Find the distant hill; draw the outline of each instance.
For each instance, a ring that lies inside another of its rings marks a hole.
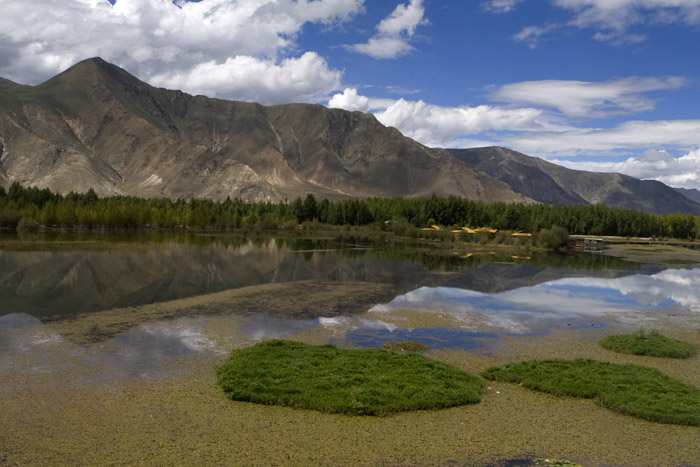
[[[379,123],[372,115],[305,104],[293,104],[267,107],[252,103],[220,100],[152,87],[112,64],[97,58],[84,61],[39,86],[8,86],[0,89],[0,166],[7,176],[4,184],[17,180],[26,185],[47,187],[60,192],[96,190],[99,195],[126,194],[147,197],[209,197],[224,200],[227,196],[272,201],[311,194],[328,198],[383,196],[455,195],[478,200],[532,203],[503,183],[458,160],[444,150],[428,148]]]
[[[680,212],[700,215],[700,205],[677,191],[658,181],[640,180],[623,174],[580,171],[570,169],[560,166],[501,147],[488,147],[469,149],[449,149],[450,153],[460,160],[469,163],[475,168],[506,183],[516,192],[536,201],[551,204],[575,205],[582,204],[602,204],[613,207],[643,211],[651,213],[669,213]]]
[[[675,188],[676,191],[692,201],[697,202],[695,203],[700,203],[700,190],[694,189]]]
[[[14,82],[1,77],[0,78],[0,89],[7,89],[23,87],[23,85]]]

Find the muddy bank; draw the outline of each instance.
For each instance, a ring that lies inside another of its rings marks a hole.
[[[663,243],[655,244],[607,243],[605,250],[601,251],[604,255],[616,257],[629,261],[640,263],[659,263],[671,266],[700,266],[700,249],[695,249],[681,246],[664,244]]]
[[[239,288],[177,300],[140,306],[115,309],[81,315],[75,318],[52,322],[49,326],[56,332],[77,344],[84,345],[105,340],[140,324],[177,318],[212,315],[228,315],[245,316],[257,314],[295,320],[313,319],[320,316],[328,317],[361,313],[373,304],[392,298],[395,292],[393,285],[365,282],[339,282],[323,280],[310,280],[284,283],[276,283]]]

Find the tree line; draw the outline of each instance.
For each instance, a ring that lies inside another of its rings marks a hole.
[[[332,201],[325,199],[317,200],[312,194],[286,202],[261,202],[249,203],[237,198],[220,201],[197,198],[172,200],[165,198],[146,199],[130,196],[98,197],[92,189],[85,193],[58,194],[46,189],[24,187],[14,182],[7,190],[0,186],[0,227],[77,227],[89,229],[170,228],[202,228],[229,230],[253,226],[265,230],[293,228],[300,224],[312,222],[335,226],[369,226],[402,234],[434,223],[446,227],[489,227],[500,230],[537,232],[557,225],[571,234],[599,236],[671,237],[681,239],[694,239],[700,237],[700,217],[681,213],[656,215],[638,211],[617,209],[601,205],[583,205],[569,206],[538,204],[531,205],[481,202],[452,196],[444,197],[347,199]]]

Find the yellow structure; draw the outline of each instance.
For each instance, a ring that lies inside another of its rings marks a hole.
[[[520,243],[531,240],[532,234],[528,232],[522,231],[524,230],[520,230],[516,232],[514,232],[511,236],[511,237],[514,243]]]

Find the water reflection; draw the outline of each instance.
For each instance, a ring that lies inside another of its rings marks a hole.
[[[503,336],[497,333],[476,332],[442,327],[430,327],[428,328],[402,329],[404,328],[372,330],[362,329],[351,331],[347,337],[347,342],[354,346],[365,347],[381,347],[384,343],[398,341],[408,341],[426,344],[431,349],[443,349],[448,348],[471,349],[483,348],[491,344],[487,341]]]
[[[636,274],[617,278],[580,277],[559,279],[531,286],[495,293],[487,293],[453,287],[422,287],[396,298],[387,304],[377,305],[371,310],[377,312],[394,312],[404,310],[427,312],[450,313],[460,318],[465,329],[485,325],[490,328],[517,333],[531,332],[532,328],[543,324],[558,325],[599,325],[610,318],[624,323],[640,319],[640,313],[649,311],[688,312],[695,310],[700,302],[700,268],[694,269],[670,269],[651,275]]]

